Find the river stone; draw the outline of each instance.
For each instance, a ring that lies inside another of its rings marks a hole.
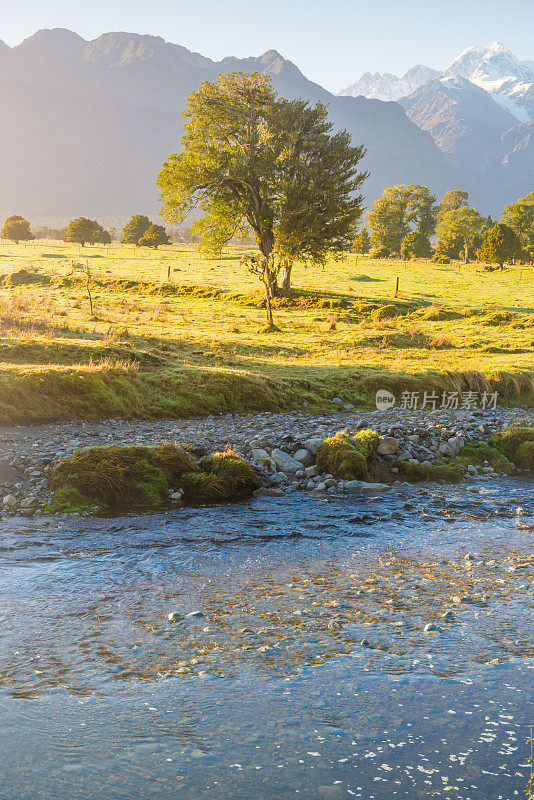
[[[318,793],[322,800],[341,800],[341,798],[345,797],[345,793],[342,787],[338,785],[333,785],[329,786],[318,786]]]
[[[344,482],[344,490],[349,493],[354,494],[367,494],[384,492],[389,490],[391,488],[387,484],[379,483],[373,483],[356,480]]]
[[[313,457],[307,449],[303,448],[297,451],[293,456],[295,460],[300,462],[305,468],[313,464]]]
[[[11,509],[11,510],[15,509],[18,505],[18,501],[16,497],[11,494],[7,494],[3,499],[3,504],[7,509]]]
[[[38,498],[34,495],[30,495],[22,500],[20,504],[20,508],[27,509],[36,508],[39,504]]]
[[[305,468],[304,472],[306,476],[306,477],[311,478],[315,477],[319,475],[319,469],[317,465],[312,465]]]
[[[317,437],[307,439],[304,443],[305,448],[314,456],[316,455],[319,448],[323,443],[324,439]]]
[[[256,461],[261,460],[266,460],[270,461],[271,459],[270,454],[264,449],[260,448],[256,448],[251,450],[250,456],[252,460]]]
[[[254,498],[261,497],[279,497],[284,496],[285,493],[283,489],[279,488],[271,487],[263,487],[254,491],[252,495]]]
[[[284,473],[295,473],[302,469],[302,463],[280,449],[277,448],[272,451],[271,456],[278,470]]]
[[[200,618],[204,617],[204,613],[201,611],[194,611],[185,615],[185,619]]]
[[[378,453],[382,455],[392,455],[398,451],[399,445],[399,441],[396,437],[387,436],[382,438],[378,446]]]

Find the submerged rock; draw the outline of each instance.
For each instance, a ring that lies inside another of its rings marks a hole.
[[[389,485],[382,483],[378,483],[355,480],[345,481],[343,485],[345,492],[352,494],[368,494],[385,492],[391,489]]]

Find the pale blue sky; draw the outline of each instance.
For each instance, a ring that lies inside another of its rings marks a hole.
[[[217,60],[227,55],[246,56],[259,54],[272,48],[296,63],[307,76],[334,92],[355,80],[364,71],[386,71],[401,73],[417,62],[442,69],[466,47],[500,40],[521,59],[534,59],[534,2],[530,0],[385,0],[307,0],[176,0],[0,0],[0,38],[12,47],[42,27],[66,27],[91,40],[104,32],[121,30],[158,35]]]

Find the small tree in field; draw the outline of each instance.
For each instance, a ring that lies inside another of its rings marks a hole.
[[[414,258],[429,258],[432,254],[432,249],[430,243],[429,238],[423,234],[417,231],[410,231],[402,241],[400,253],[402,258],[406,260]]]
[[[157,249],[159,245],[163,245],[170,244],[170,239],[166,232],[164,227],[160,225],[152,224],[150,226],[139,240],[138,245],[142,247],[149,247]]]
[[[497,223],[486,233],[479,253],[480,259],[486,262],[498,264],[499,268],[503,269],[504,263],[520,256],[522,251],[521,243],[516,233],[509,227],[503,223]]]
[[[151,222],[147,216],[138,214],[132,217],[130,221],[124,226],[121,243],[126,244],[134,244],[135,246],[139,246],[139,241],[141,238],[151,226]]]
[[[368,229],[365,226],[355,237],[353,243],[353,252],[359,254],[368,254],[370,250],[370,237]]]
[[[97,243],[108,244],[111,242],[110,234],[96,221],[83,217],[79,217],[72,220],[67,226],[63,237],[65,242],[81,244],[82,248],[86,243],[93,244]]]
[[[367,174],[357,172],[357,164],[364,154],[364,147],[352,147],[347,132],[332,133],[332,124],[327,121],[327,109],[321,104],[311,108],[304,100],[288,101],[277,96],[268,76],[255,73],[234,72],[220,77],[214,82],[205,82],[189,96],[184,114],[187,119],[180,153],[170,155],[158,178],[166,220],[180,223],[192,209],[200,208],[205,214],[203,222],[194,228],[201,234],[204,250],[211,247],[217,253],[245,223],[252,230],[259,252],[267,261],[269,294],[278,294],[277,272],[284,268],[283,287],[290,290],[291,270],[294,261],[324,263],[328,255],[349,249],[361,214],[362,197],[356,194]]]
[[[12,215],[6,219],[0,235],[2,238],[10,240],[16,243],[20,241],[28,241],[34,239],[29,222],[21,216],[17,215]]]

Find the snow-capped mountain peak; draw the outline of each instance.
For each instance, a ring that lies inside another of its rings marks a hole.
[[[343,96],[355,96],[362,95],[369,98],[387,101],[395,101],[407,95],[428,81],[438,76],[439,72],[424,65],[419,64],[411,68],[401,77],[390,73],[368,72],[363,74],[360,79],[343,90],[339,94]]]
[[[467,49],[456,58],[445,71],[446,75],[459,75],[468,79],[473,83],[477,82],[476,78],[481,81],[501,81],[507,78],[516,78],[526,82],[533,82],[534,76],[530,69],[519,61],[507,47],[499,42],[494,42],[484,47],[472,47]]]
[[[465,78],[490,93],[495,101],[522,122],[527,122],[531,117],[528,98],[534,90],[534,74],[528,66],[518,60],[509,49],[499,42],[494,42],[484,47],[473,47],[466,50],[455,59],[444,72],[444,77],[455,75]]]
[[[355,96],[360,95],[381,100],[397,101],[409,95],[432,79],[464,78],[488,92],[494,101],[521,122],[527,122],[534,117],[534,72],[529,62],[519,61],[511,51],[501,42],[495,41],[483,47],[470,47],[463,51],[442,73],[422,65],[414,66],[401,77],[388,73],[365,73],[360,79],[343,90],[340,94]]]

